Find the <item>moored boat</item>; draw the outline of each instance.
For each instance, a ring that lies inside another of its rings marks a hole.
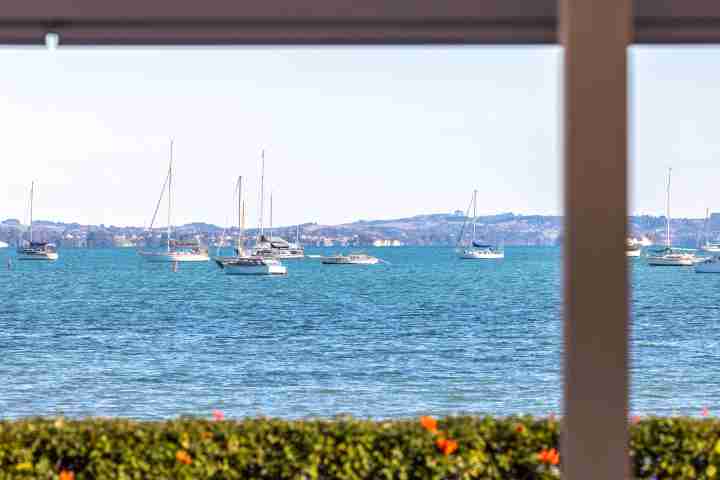
[[[464,222],[458,239],[458,247],[457,251],[459,259],[470,260],[495,260],[504,258],[504,250],[496,245],[487,244],[476,241],[477,211],[477,195],[478,191],[474,190],[471,202],[473,211],[472,224],[472,237],[469,247],[459,248],[462,242],[467,221]]]
[[[34,188],[34,182],[32,182],[30,196],[30,211],[29,234],[29,241],[19,246],[16,252],[16,258],[23,261],[28,260],[53,261],[57,260],[59,257],[55,244],[48,242],[33,242],[33,210]]]
[[[227,275],[287,275],[287,268],[281,262],[274,258],[255,256],[245,256],[221,260],[223,261],[215,260]]]
[[[693,266],[696,262],[696,256],[692,253],[672,248],[670,221],[670,194],[671,176],[672,168],[668,169],[666,201],[666,246],[664,249],[652,252],[647,255],[647,264],[651,266]]]
[[[696,262],[696,258],[694,254],[690,253],[684,253],[678,250],[670,248],[665,249],[647,254],[647,263],[651,266],[693,266]]]
[[[379,263],[380,259],[363,253],[353,253],[348,255],[338,254],[333,256],[323,257],[321,261],[323,264],[334,265],[371,265]]]
[[[626,257],[640,257],[642,252],[642,245],[638,242],[633,239],[628,239],[626,243]]]
[[[245,213],[245,203],[243,199],[242,176],[239,176],[237,183],[238,213],[238,234],[234,251],[235,256],[217,256],[213,258],[216,264],[228,275],[287,275],[287,269],[280,261],[272,256],[266,256],[247,253],[244,247]]]
[[[209,261],[210,257],[206,248],[202,246],[196,241],[180,241],[172,239],[172,191],[173,169],[173,142],[171,139],[170,146],[170,156],[168,172],[148,230],[151,231],[167,188],[168,207],[167,218],[167,246],[165,251],[138,250],[138,254],[147,261],[155,263],[164,262],[198,262]]]

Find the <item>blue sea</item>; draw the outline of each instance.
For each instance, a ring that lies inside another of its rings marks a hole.
[[[7,257],[15,255],[10,249],[0,250],[0,417],[9,418],[38,415],[115,416],[153,419],[206,414],[217,408],[229,416],[330,417],[340,414],[377,418],[467,413],[503,415],[525,413],[540,415],[561,411],[562,337],[561,254],[557,247],[507,247],[504,262],[458,261],[452,248],[367,248],[386,263],[373,266],[329,266],[312,259],[287,261],[288,277],[227,277],[212,263],[181,263],[175,273],[169,264],[147,264],[131,249],[61,250],[58,262],[16,262],[6,270]],[[698,414],[703,407],[720,410],[720,314],[719,309],[720,275],[697,275],[692,269],[652,268],[633,258],[632,410],[638,414]],[[314,249],[308,254],[330,254],[339,250]]]

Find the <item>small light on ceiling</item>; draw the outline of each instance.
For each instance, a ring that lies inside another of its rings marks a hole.
[[[60,35],[55,32],[47,32],[45,36],[45,44],[48,50],[52,51],[56,50],[60,42]]]

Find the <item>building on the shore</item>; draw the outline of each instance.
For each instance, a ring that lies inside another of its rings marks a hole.
[[[402,246],[405,244],[399,240],[395,239],[377,239],[373,241],[372,245],[375,247],[397,247]]]

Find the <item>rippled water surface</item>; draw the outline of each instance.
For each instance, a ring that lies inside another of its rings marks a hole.
[[[393,248],[369,250],[390,263],[373,266],[325,266],[314,260],[288,261],[289,275],[283,278],[225,276],[212,263],[182,264],[174,274],[168,264],[147,264],[131,250],[61,250],[61,259],[54,263],[15,262],[12,270],[3,269],[10,251],[0,251],[0,355],[0,417],[57,414],[163,418],[186,414],[202,415],[217,407],[232,416],[261,415],[290,417],[325,416],[348,412],[356,416],[387,417],[464,412],[503,414],[559,412],[561,393],[561,266],[558,248],[509,248],[503,262],[459,261],[450,248]],[[652,269],[635,260],[633,353],[634,408],[648,413],[692,412],[718,401],[718,318],[717,297],[720,275],[697,275],[686,269]]]

